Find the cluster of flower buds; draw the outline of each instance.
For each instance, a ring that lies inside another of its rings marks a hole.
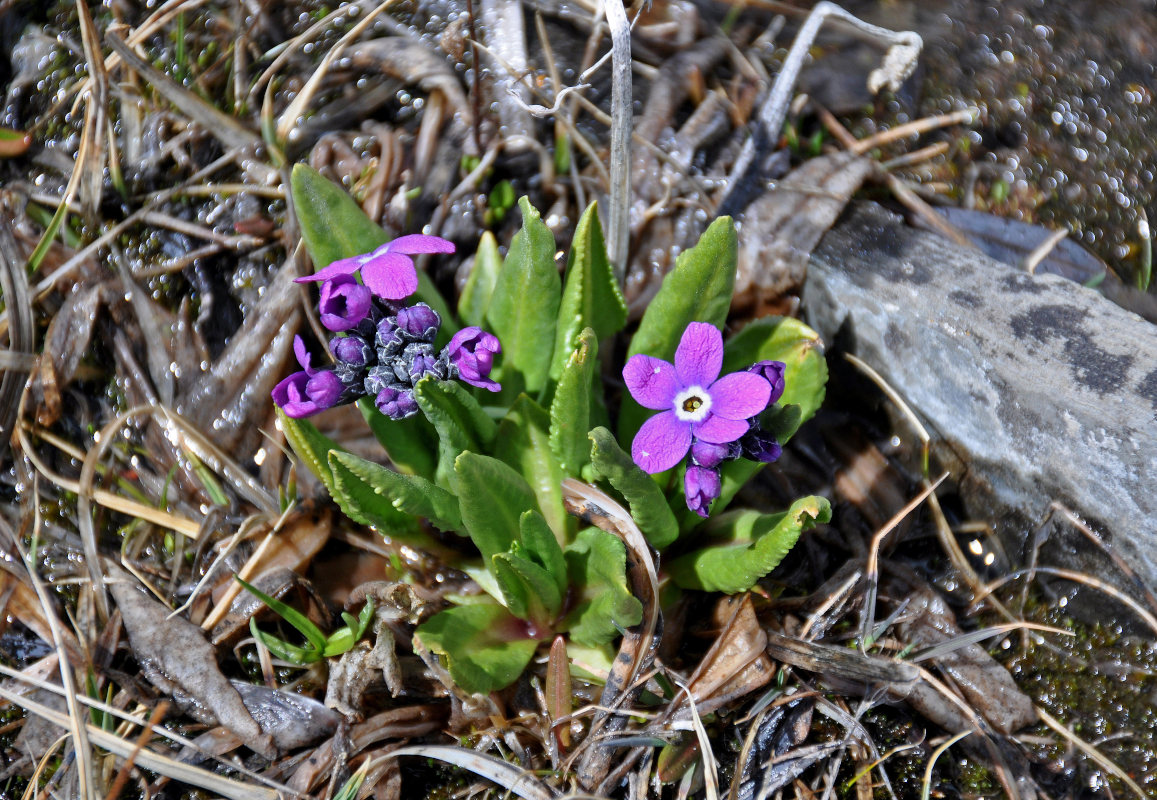
[[[418,405],[412,389],[426,376],[441,380],[457,378],[474,386],[497,392],[501,386],[489,378],[495,355],[502,350],[497,337],[474,326],[459,330],[441,352],[434,345],[443,320],[425,302],[407,306],[396,303],[398,293],[417,288],[416,273],[408,255],[420,252],[453,252],[453,245],[437,237],[413,236],[398,239],[371,254],[339,262],[303,280],[322,280],[318,315],[323,326],[336,335],[328,342],[335,366],[327,369],[311,369],[310,358],[300,337],[295,338],[294,349],[302,370],[281,381],[273,390],[273,399],[289,417],[300,418],[367,396],[372,398],[378,410],[392,419],[404,419],[417,413]],[[389,286],[391,291],[372,291],[372,287],[358,282],[351,274],[359,269],[374,287]]]

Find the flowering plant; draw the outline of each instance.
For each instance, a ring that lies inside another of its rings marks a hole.
[[[455,681],[468,692],[497,690],[516,680],[541,644],[563,633],[571,644],[602,655],[620,631],[640,623],[643,611],[626,578],[627,551],[620,537],[568,515],[562,488],[566,478],[595,483],[625,506],[651,548],[666,551],[662,573],[679,588],[743,592],[775,567],[803,530],[831,516],[823,498],[806,497],[781,514],[726,510],[742,485],[781,452],[781,446],[821,403],[827,373],[815,333],[794,319],[758,319],[725,343],[722,336],[735,276],[736,238],[730,219],[718,219],[681,258],[643,315],[619,365],[599,357],[627,325],[627,309],[610,267],[595,206],[585,211],[576,228],[563,277],[555,264],[555,236],[525,198],[520,203],[523,223],[503,259],[491,235],[484,236],[454,313],[409,256],[451,253],[455,245],[436,236],[408,235],[383,244],[384,235],[343,191],[304,166],[294,169],[291,195],[316,272],[300,280],[319,283],[319,321],[329,332],[330,366],[314,367],[303,340],[294,343],[301,368],[273,390],[288,440],[348,516],[397,542],[428,550],[474,578],[486,596],[464,597],[419,625],[417,639],[444,658]],[[356,401],[387,454],[390,466],[357,457],[324,436],[303,417]],[[449,548],[433,529],[460,534],[472,544]]]

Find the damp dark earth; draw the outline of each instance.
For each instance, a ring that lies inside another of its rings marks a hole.
[[[1157,468],[1157,303],[1151,291],[1157,15],[1154,2],[862,2],[509,0],[13,2],[0,14],[0,798],[559,798],[1142,798],[1157,795],[1157,567],[1146,478]],[[662,412],[684,462],[632,448],[647,427]],[[658,375],[680,370],[678,391],[640,384],[638,358]],[[724,392],[727,379],[768,397],[750,409]],[[297,282],[338,261],[360,278]],[[369,291],[388,272],[407,292]]]

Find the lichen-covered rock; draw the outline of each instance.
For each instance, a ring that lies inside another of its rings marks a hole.
[[[906,227],[901,219],[873,204],[854,207],[812,253],[804,298],[810,322],[830,343],[839,331],[852,350],[879,372],[926,422],[936,442],[934,453],[959,484],[969,512],[978,519],[993,520],[1011,554],[1016,558],[1055,500],[1086,520],[1151,588],[1157,586],[1157,328],[1086,288],[1052,275],[1032,276],[931,234]],[[1054,563],[1105,575],[1105,565],[1087,538],[1054,534],[1046,556]]]

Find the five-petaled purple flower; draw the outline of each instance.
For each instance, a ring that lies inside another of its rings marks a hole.
[[[477,327],[471,326],[458,331],[452,338],[446,349],[450,363],[456,370],[459,378],[468,384],[495,392],[501,389],[500,385],[488,377],[492,368],[494,355],[501,352],[501,346],[497,337]]]
[[[338,260],[310,276],[295,279],[299,282],[331,281],[340,276],[348,276],[360,270],[363,284],[376,296],[386,300],[400,300],[414,293],[419,285],[415,266],[410,256],[429,253],[453,253],[455,249],[453,243],[436,236],[413,234],[399,237],[366,254]]]
[[[736,441],[749,430],[748,418],[756,416],[767,407],[772,388],[766,378],[751,372],[738,372],[719,377],[723,356],[722,336],[718,329],[708,323],[692,322],[687,327],[676,350],[674,364],[639,353],[629,359],[623,371],[625,383],[633,398],[643,407],[661,411],[643,424],[632,443],[632,459],[646,472],[654,474],[672,468],[686,456],[694,439],[713,444],[725,444]]]
[[[295,354],[303,370],[284,379],[272,390],[272,396],[276,404],[291,418],[302,418],[330,408],[339,403],[345,390],[344,384],[333,371],[312,369],[310,365],[310,356],[301,337],[297,336],[294,341]]]

